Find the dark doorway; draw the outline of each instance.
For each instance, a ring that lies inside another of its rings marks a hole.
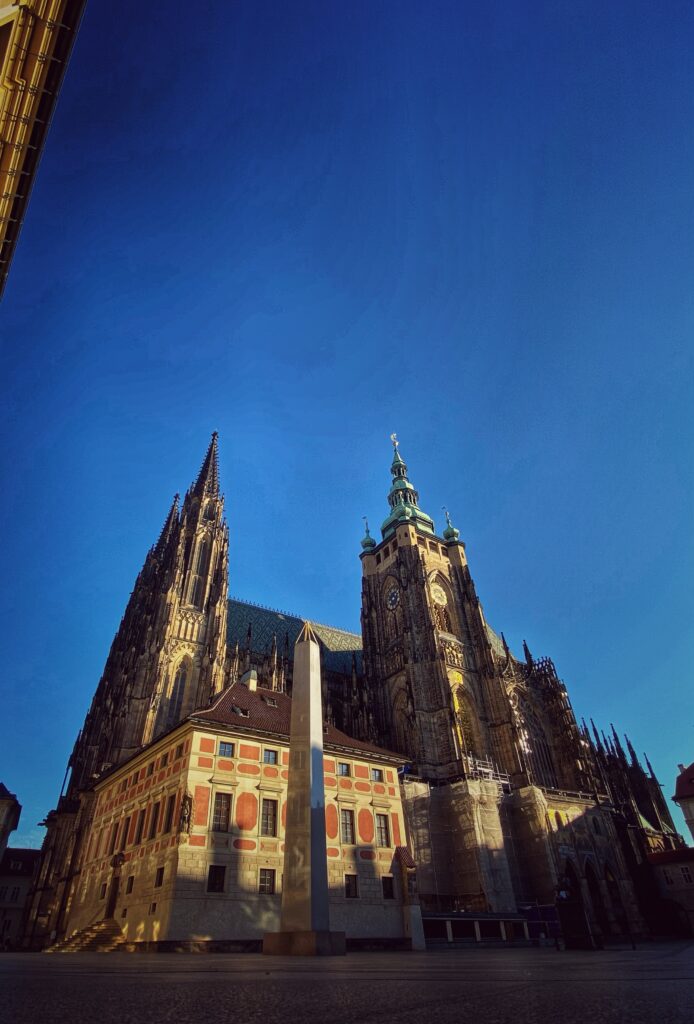
[[[109,888],[105,911],[105,920],[110,919],[114,917],[119,890],[120,875],[116,873],[112,876]]]

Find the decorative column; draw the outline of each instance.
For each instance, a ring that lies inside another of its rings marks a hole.
[[[295,646],[290,737],[290,755],[280,932],[266,933],[263,940],[263,953],[273,955],[340,955],[345,953],[345,932],[330,932],[325,821],[325,802],[323,764],[323,722],[321,696],[320,649],[310,624],[306,621]]]

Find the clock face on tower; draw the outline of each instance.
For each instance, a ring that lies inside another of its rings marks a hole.
[[[394,585],[387,593],[386,600],[387,608],[393,612],[398,605],[400,600],[400,593],[398,587]]]
[[[445,606],[447,603],[446,593],[440,585],[435,583],[431,587],[431,591],[432,597],[435,603],[440,606]]]

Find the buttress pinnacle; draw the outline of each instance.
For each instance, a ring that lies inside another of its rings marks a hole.
[[[171,536],[179,521],[179,494],[175,493],[172,504],[158,540],[155,545],[154,550],[155,554],[160,555],[164,550]]]

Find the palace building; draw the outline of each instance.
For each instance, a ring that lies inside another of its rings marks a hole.
[[[424,512],[395,439],[387,514],[378,540],[367,531],[362,543],[362,636],[312,622],[320,646],[324,713],[326,831],[332,927],[346,932],[348,944],[412,946],[421,912],[427,942],[505,941],[563,933],[567,943],[595,945],[616,936],[653,933],[658,927],[658,903],[648,873],[648,856],[683,847],[650,765],[642,766],[630,744],[577,723],[567,692],[550,658],[516,657],[485,617],[468,565],[465,545],[449,517],[441,535]],[[217,438],[214,434],[197,478],[180,504],[177,495],[136,582],[70,761],[68,782],[45,822],[47,831],[25,931],[26,947],[255,949],[279,920],[294,645],[305,620],[228,597],[229,538],[219,486]]]

